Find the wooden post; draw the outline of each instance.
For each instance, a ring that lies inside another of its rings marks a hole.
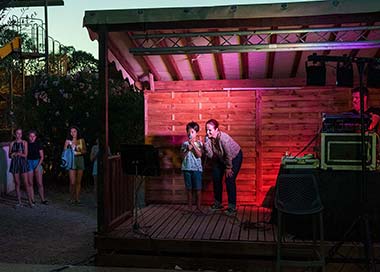
[[[262,175],[262,120],[262,91],[260,90],[256,90],[255,95],[255,99],[256,103],[255,107],[256,111],[255,129],[256,149],[256,163],[255,161],[256,168],[255,166],[256,172],[256,185],[255,183],[256,191],[256,198],[255,202],[260,203],[262,202],[263,197],[263,193],[262,186],[263,188]]]
[[[99,33],[99,85],[100,97],[104,101],[101,105],[101,120],[99,140],[98,167],[97,199],[98,203],[98,211],[97,215],[98,229],[99,232],[104,232],[108,224],[106,212],[107,210],[107,205],[109,205],[109,190],[107,184],[109,181],[108,149],[109,144],[108,129],[108,33],[106,27],[102,26],[100,29]]]

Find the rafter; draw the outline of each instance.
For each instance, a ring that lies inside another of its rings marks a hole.
[[[267,67],[266,78],[271,78],[273,77],[273,73],[275,57],[275,52],[269,52],[267,58]],[[274,34],[270,36],[270,44],[275,44],[277,41],[277,34]],[[272,27],[272,30],[276,30],[278,28],[276,27]]]
[[[204,78],[200,68],[200,65],[198,60],[199,56],[198,54],[189,54],[188,53],[187,58],[189,61],[192,71],[194,75],[195,79],[199,80],[203,80]],[[182,40],[185,42],[186,46],[189,46],[192,42],[190,38],[186,38]]]
[[[183,80],[183,77],[172,55],[163,55],[161,57],[173,80]],[[163,39],[161,42],[160,40],[160,45],[163,47],[167,47],[167,45],[165,41]]]
[[[241,70],[241,78],[244,79],[248,79],[249,77],[249,57],[247,52],[242,52],[241,54],[240,52]],[[239,40],[240,45],[247,44],[248,40],[248,38],[246,35],[242,35],[241,37],[240,35],[240,42]],[[240,30],[244,31],[247,29],[242,29]]]
[[[215,53],[213,54],[215,62],[218,75],[218,79],[222,79],[220,80],[226,79],[224,66],[223,61],[223,57],[221,53]],[[215,36],[211,38],[211,42],[214,46],[218,46],[220,45],[220,41],[218,36]]]
[[[138,78],[132,66],[125,58],[122,54],[118,47],[117,47],[111,39],[108,40],[109,46],[109,48],[114,55],[119,61],[120,64],[128,74],[134,81],[138,81]]]
[[[154,78],[156,81],[160,81],[161,79],[161,77],[153,64],[150,60],[148,56],[142,56],[142,60],[136,56],[136,59],[141,62],[144,62],[139,64],[143,66],[144,64],[148,67],[150,74],[151,72],[154,77]],[[134,47],[136,47],[138,46],[135,40],[131,38],[131,35],[134,33],[128,32],[126,34],[128,38],[128,40],[132,43]]]

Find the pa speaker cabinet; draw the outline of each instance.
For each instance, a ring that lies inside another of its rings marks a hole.
[[[362,170],[362,154],[361,150],[362,144],[360,133],[321,133],[321,169],[328,170]],[[377,133],[366,133],[365,138],[365,148],[364,152],[366,152],[366,165],[368,170],[376,170],[376,151]]]

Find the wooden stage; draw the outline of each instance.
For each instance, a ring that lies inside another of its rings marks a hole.
[[[138,213],[137,224],[131,218],[109,233],[95,235],[95,242],[97,250],[97,265],[103,265],[145,267],[173,268],[177,265],[185,269],[201,269],[226,270],[231,269],[245,271],[271,271],[275,262],[276,250],[276,238],[277,230],[276,225],[270,223],[271,209],[254,206],[239,206],[237,217],[230,217],[219,211],[213,212],[204,207],[201,212],[197,211],[188,212],[185,205],[160,205],[156,204],[140,209]],[[304,254],[311,248],[312,242],[308,241],[295,239],[293,235],[287,235],[286,240],[289,253]],[[358,244],[344,243],[339,249],[338,257],[344,258],[343,262],[348,262],[346,255],[360,254],[362,250]],[[337,242],[326,242],[326,256],[330,248]],[[379,257],[378,244],[375,251]],[[328,266],[336,268],[336,263]],[[339,258],[333,262],[340,262]],[[139,228],[133,227],[138,224]]]

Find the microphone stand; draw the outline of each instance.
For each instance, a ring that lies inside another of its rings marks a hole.
[[[354,222],[354,224],[362,223],[362,230],[364,230],[364,237],[363,241],[366,260],[367,271],[371,271],[376,272],[376,263],[374,257],[374,253],[370,227],[369,221],[368,206],[368,201],[367,166],[367,158],[365,133],[364,120],[364,98],[363,87],[364,89],[363,79],[365,63],[365,59],[359,58],[356,61],[359,74],[360,101],[360,110],[361,132],[361,166],[362,164],[361,173],[361,199],[360,197],[361,213],[356,221],[360,222]]]

